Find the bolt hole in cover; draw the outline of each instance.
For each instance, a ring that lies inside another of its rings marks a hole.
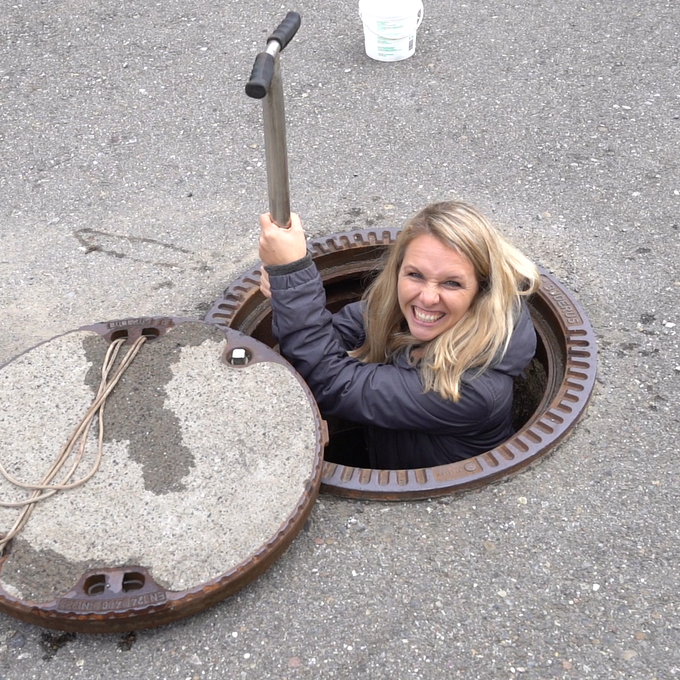
[[[225,598],[265,571],[297,535],[312,509],[320,483],[327,432],[310,391],[292,367],[268,346],[236,331],[201,322],[162,317],[115,321],[81,328],[38,345],[0,367],[2,464],[18,480],[36,484],[47,471],[91,404],[99,386],[103,360],[113,340],[124,339],[116,365],[141,336],[147,338],[105,403],[103,457],[97,473],[80,487],[59,492],[36,505],[23,530],[11,540],[0,558],[0,610],[30,623],[59,630],[109,633],[159,625],[196,613]],[[98,425],[94,425],[87,439],[80,478],[90,469],[97,453]],[[0,498],[19,502],[30,493],[0,478]],[[0,507],[0,531],[6,533],[17,519],[19,508]]]
[[[512,474],[529,465],[550,451],[565,438],[584,412],[593,390],[596,372],[596,347],[594,333],[584,311],[569,290],[548,273],[542,270],[540,290],[528,302],[538,338],[537,353],[523,378],[516,378],[513,415],[516,434],[495,449],[464,461],[430,468],[410,470],[370,470],[356,431],[342,423],[330,422],[330,441],[325,454],[321,490],[353,498],[389,500],[423,499],[478,487]],[[326,291],[328,308],[335,312],[346,304],[357,300],[380,265],[381,259],[398,234],[396,229],[352,231],[310,241],[312,256],[321,274]],[[233,282],[215,303],[206,317],[206,321],[224,327],[235,328],[273,348],[276,343],[271,330],[271,306],[259,290],[259,269],[254,269]],[[352,465],[335,463],[339,451],[345,461],[351,460]]]

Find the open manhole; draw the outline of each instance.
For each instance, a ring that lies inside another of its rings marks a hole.
[[[524,377],[515,379],[514,412],[515,435],[501,445],[487,452],[463,461],[435,467],[405,470],[379,470],[362,467],[362,451],[357,451],[355,433],[330,422],[330,440],[323,469],[321,490],[348,497],[387,500],[421,499],[479,487],[519,471],[550,451],[567,436],[585,410],[593,389],[596,375],[596,345],[593,330],[583,310],[569,290],[547,272],[541,270],[542,283],[539,290],[528,302],[538,338],[537,352]],[[310,241],[310,250],[325,285],[328,309],[335,312],[347,303],[358,300],[377,269],[386,250],[395,241],[399,229],[352,231]],[[259,291],[259,268],[245,274],[232,283],[206,316],[208,322],[238,330],[273,348],[277,344],[272,334],[270,304]],[[355,467],[332,462],[338,449],[357,461]]]
[[[203,322],[161,317],[123,320],[89,326],[58,336],[29,350],[0,367],[3,416],[0,421],[1,463],[17,480],[37,484],[96,397],[108,350],[120,345],[116,366],[142,336],[141,348],[106,400],[104,411],[103,454],[97,472],[81,486],[59,492],[37,504],[22,531],[10,540],[0,558],[0,610],[35,625],[69,631],[111,633],[164,624],[200,611],[229,596],[264,572],[284,551],[305,523],[318,494],[327,432],[310,391],[292,367],[268,346],[236,331]],[[84,472],[89,470],[98,453],[98,423],[84,439]],[[1,477],[0,498],[19,503],[30,493]],[[21,508],[0,506],[0,531],[4,540]]]

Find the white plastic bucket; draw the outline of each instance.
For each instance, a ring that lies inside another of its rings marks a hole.
[[[405,59],[413,55],[416,47],[416,34],[423,18],[423,0],[359,0],[359,13],[363,23],[366,53],[370,58],[381,61],[397,61]]]

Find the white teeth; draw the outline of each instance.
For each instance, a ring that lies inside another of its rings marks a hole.
[[[432,323],[438,320],[443,317],[443,313],[433,314],[427,314],[421,311],[418,308],[414,307],[413,308],[414,317],[419,321],[426,323]]]

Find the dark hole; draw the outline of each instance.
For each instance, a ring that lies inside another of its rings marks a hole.
[[[329,419],[327,422],[329,430],[329,441],[324,452],[324,460],[343,465],[360,468],[370,468],[369,456],[364,434],[364,428],[352,422],[335,419]]]
[[[529,419],[536,411],[546,390],[547,382],[547,368],[540,360],[541,353],[537,350],[537,355],[525,370],[524,375],[515,378],[513,388],[513,426],[516,431],[526,424]],[[541,343],[540,334],[538,338],[539,346]]]
[[[536,411],[540,404],[547,387],[548,364],[546,351],[540,333],[536,333],[538,342],[536,356],[525,370],[524,375],[514,378],[513,391],[513,426],[516,431],[522,428]],[[330,418],[328,422],[329,432],[329,442],[324,452],[324,460],[348,466],[362,468],[370,468],[368,452],[362,427],[350,422]],[[329,280],[324,280],[327,297],[327,307],[334,313],[338,311],[346,304],[360,299],[374,272],[370,269],[360,274],[353,273],[348,276],[337,275]]]
[[[350,422],[337,419],[329,419],[327,423],[329,428],[329,442],[324,452],[324,459],[330,462],[357,468],[370,468],[369,456],[364,434],[363,427]],[[525,371],[524,375],[515,378],[513,388],[513,426],[516,431],[520,429],[536,411],[544,394],[547,382],[547,369],[540,360],[542,345],[537,354]]]
[[[86,579],[83,588],[86,594],[91,596],[103,593],[106,589],[106,576],[102,574],[97,574],[91,576]]]
[[[122,588],[123,592],[127,592],[141,589],[144,585],[145,581],[145,578],[143,574],[136,572],[129,572],[124,575],[122,582]]]
[[[160,331],[155,328],[150,327],[142,329],[141,335],[149,339],[154,339],[160,337]]]
[[[111,336],[111,340],[112,342],[119,339],[127,339],[128,337],[128,331],[124,329],[120,329],[122,330],[117,330],[112,333]]]
[[[376,272],[375,252],[364,262],[357,262],[357,252],[351,251],[351,261],[342,263],[317,262],[326,289],[327,307],[333,314],[349,303],[359,300]],[[541,337],[550,330],[541,322],[537,330],[538,345],[536,355],[522,376],[515,378],[513,388],[513,426],[516,431],[522,428],[536,412],[548,390],[549,362],[549,352],[544,343],[550,344],[550,337]],[[329,442],[324,453],[325,460],[347,466],[362,468],[370,467],[367,448],[362,427],[350,422],[330,418],[328,422],[329,432]],[[271,331],[271,312],[261,317],[252,328],[238,328],[273,348],[277,345]],[[349,256],[344,252],[343,257]]]

